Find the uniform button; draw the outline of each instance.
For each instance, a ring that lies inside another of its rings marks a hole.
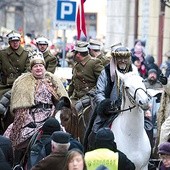
[[[19,61],[18,59],[17,62]]]

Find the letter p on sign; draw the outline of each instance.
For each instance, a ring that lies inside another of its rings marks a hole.
[[[68,1],[64,0],[66,1],[61,0],[57,0],[57,13],[56,20],[59,21],[68,21],[73,22],[75,21],[76,13],[76,2],[72,1]]]

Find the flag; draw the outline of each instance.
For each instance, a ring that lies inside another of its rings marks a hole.
[[[85,0],[80,0],[80,3],[78,7],[77,16],[76,22],[77,28],[77,38],[79,41],[81,34],[82,31],[86,37],[86,28],[85,19],[84,8],[84,4]]]

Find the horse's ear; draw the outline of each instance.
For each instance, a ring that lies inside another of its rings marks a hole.
[[[59,100],[57,104],[55,105],[56,109],[56,110],[60,110],[64,107],[71,108],[71,102],[69,98],[65,96],[62,96]]]

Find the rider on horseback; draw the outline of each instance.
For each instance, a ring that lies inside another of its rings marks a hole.
[[[131,53],[129,49],[125,47],[120,43],[119,44],[113,45],[111,48],[111,54],[112,58],[110,62],[101,73],[99,77],[97,82],[95,95],[94,97],[94,101],[97,106],[92,117],[91,121],[89,125],[89,129],[91,129],[90,125],[91,126],[93,126],[92,129],[92,133],[96,133],[99,129],[105,126],[109,126],[110,125],[109,120],[115,118],[117,110],[120,110],[122,93],[121,89],[122,83],[118,78],[117,74],[117,70],[122,73],[126,73],[130,71],[135,71],[137,75],[138,74],[137,69],[131,62]],[[93,141],[94,135],[91,135],[92,139],[91,141]]]

